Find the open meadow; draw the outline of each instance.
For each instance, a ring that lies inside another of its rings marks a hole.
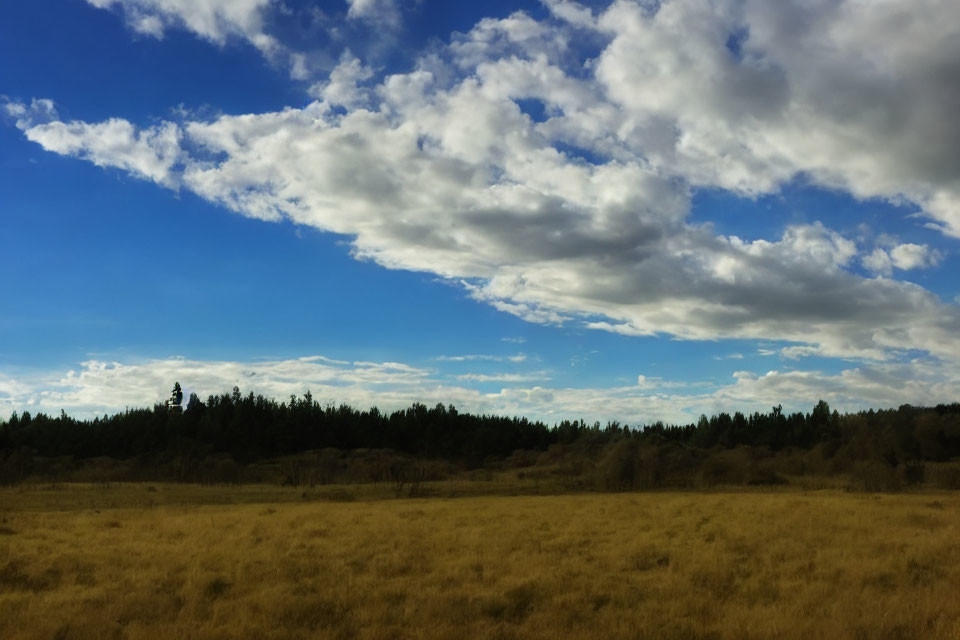
[[[311,493],[289,488],[116,484],[112,485],[30,485],[0,490],[0,638],[560,638],[960,638],[960,495],[948,493],[873,494],[793,490],[403,498],[350,493],[348,488]]]

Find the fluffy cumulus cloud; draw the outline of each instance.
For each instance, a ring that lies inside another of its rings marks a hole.
[[[940,252],[931,249],[926,245],[919,245],[911,243],[908,243],[899,245],[891,250],[890,255],[894,265],[898,268],[905,270],[935,266],[941,260],[941,256]]]
[[[174,189],[178,188],[179,177],[173,170],[180,156],[181,129],[176,125],[168,122],[145,128],[137,128],[125,119],[115,118],[92,124],[78,121],[62,122],[52,101],[45,99],[33,99],[30,104],[9,101],[3,104],[4,110],[28,139],[55,153],[80,157],[98,166],[119,168],[139,178],[150,180]]]
[[[369,90],[362,85],[374,76],[373,70],[366,66],[348,50],[341,55],[340,61],[329,75],[327,80],[314,84],[309,90],[311,94],[320,100],[328,107],[339,106],[349,109],[368,106],[372,98]]]
[[[98,166],[119,168],[141,178],[150,180],[175,189],[180,178],[172,171],[180,153],[180,129],[172,123],[166,123],[152,127],[137,129],[126,120],[114,118],[104,122],[91,124],[75,121],[67,123],[58,121],[32,126],[26,132],[27,138],[41,145],[47,150],[66,155],[74,155],[88,160]]]
[[[115,9],[123,14],[128,25],[138,33],[159,38],[170,28],[184,28],[219,45],[226,43],[229,38],[236,37],[246,40],[266,54],[273,54],[280,49],[279,43],[264,31],[263,22],[264,12],[276,0],[86,0],[89,4],[102,9]]]
[[[800,171],[817,182],[848,190],[860,197],[908,197],[921,206],[948,233],[960,235],[958,123],[952,116],[960,91],[960,40],[957,36],[960,5],[931,0],[917,2],[793,1],[733,0],[705,3],[694,0],[673,0],[652,11],[644,4],[618,1],[600,17],[600,26],[614,38],[597,61],[596,75],[614,101],[626,109],[623,136],[634,136],[654,163],[675,168],[696,184],[716,185],[746,193],[767,192]],[[648,144],[655,128],[668,131],[660,145]]]
[[[863,197],[913,201],[941,231],[960,236],[960,121],[955,116],[960,80],[960,5],[931,0],[913,2],[690,0],[650,3],[618,0],[596,13],[570,0],[551,0],[543,21],[518,13],[503,19],[486,19],[423,58],[409,72],[379,77],[360,60],[346,53],[330,77],[313,88],[314,102],[301,108],[139,128],[120,119],[95,124],[21,121],[27,136],[53,152],[79,156],[172,186],[179,185],[241,214],[265,220],[285,219],[351,237],[355,256],[392,268],[431,272],[462,283],[471,296],[536,323],[585,322],[586,326],[631,335],[665,334],[686,339],[742,338],[790,341],[821,355],[886,359],[909,348],[949,359],[960,358],[960,311],[917,285],[888,278],[863,278],[851,268],[859,262],[881,274],[936,264],[940,256],[922,245],[900,245],[864,255],[854,242],[820,223],[789,226],[779,238],[749,239],[722,235],[689,219],[692,190],[714,186],[746,196],[770,193],[797,176]],[[124,6],[155,10],[180,4],[128,0]],[[379,3],[357,0],[350,9],[358,16]],[[577,51],[578,42],[597,43],[589,57]],[[267,3],[238,3],[254,15]],[[204,2],[212,16],[227,3]]]
[[[564,419],[617,420],[638,426],[660,420],[676,424],[694,422],[700,414],[738,411],[769,411],[770,407],[781,403],[786,411],[809,411],[814,398],[821,398],[843,412],[875,406],[895,406],[905,403],[931,405],[955,400],[960,390],[960,368],[928,361],[862,366],[831,375],[816,371],[771,371],[762,375],[738,371],[726,384],[709,386],[638,376],[637,384],[610,388],[565,388],[542,386],[549,378],[542,371],[523,374],[441,376],[436,372],[400,363],[349,362],[313,356],[297,359],[259,362],[201,361],[172,358],[131,364],[97,361],[84,362],[79,370],[13,378],[0,374],[0,411],[59,412],[61,408],[76,416],[91,416],[161,402],[168,398],[174,380],[179,381],[186,394],[197,393],[201,398],[237,387],[244,393],[253,392],[280,400],[309,391],[319,403],[347,403],[359,408],[376,406],[385,411],[403,408],[415,402],[453,404],[463,411],[526,416],[553,424]],[[499,390],[485,393],[471,383],[503,383]]]
[[[863,264],[869,269],[879,274],[888,276],[892,274],[894,267],[903,270],[926,268],[937,266],[943,258],[942,252],[932,249],[927,244],[920,245],[912,243],[896,244],[888,248],[878,247],[862,258]]]

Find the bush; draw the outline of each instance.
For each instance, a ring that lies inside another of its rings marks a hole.
[[[903,485],[902,478],[895,467],[880,461],[857,462],[852,475],[855,489],[871,492],[893,492],[901,490]]]
[[[935,469],[931,475],[934,484],[940,489],[955,490],[960,490],[960,466],[952,465],[943,465]]]
[[[0,452],[0,485],[13,485],[24,481],[34,469],[34,458],[32,452],[27,449],[21,448],[10,452],[5,455]]]
[[[910,460],[905,463],[903,470],[903,474],[906,484],[911,485],[916,485],[923,484],[926,478],[925,467],[925,462],[922,460]]]
[[[788,480],[784,477],[772,469],[758,464],[755,464],[748,467],[746,475],[746,484],[756,486],[771,486],[788,484]]]
[[[640,488],[641,472],[639,455],[637,443],[630,439],[621,439],[608,447],[606,453],[599,462],[596,471],[598,484],[601,489],[609,491],[625,491]]]
[[[219,484],[240,484],[243,473],[243,467],[231,458],[223,458],[215,461],[209,468],[209,482]]]

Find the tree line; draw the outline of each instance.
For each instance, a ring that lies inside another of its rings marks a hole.
[[[319,404],[309,393],[280,402],[251,392],[245,395],[238,389],[202,400],[192,393],[183,407],[178,383],[170,402],[90,419],[78,420],[61,411],[59,417],[25,411],[0,422],[0,462],[11,468],[23,456],[68,457],[79,460],[105,457],[120,460],[166,456],[185,456],[195,459],[224,455],[241,464],[316,450],[390,450],[418,458],[448,461],[469,469],[494,464],[518,451],[570,450],[589,455],[590,450],[620,451],[632,466],[642,451],[683,451],[684,464],[701,464],[704,458],[689,453],[747,448],[773,455],[786,451],[817,451],[824,459],[853,462],[868,461],[895,468],[926,461],[945,461],[960,457],[960,403],[924,408],[904,405],[896,409],[867,411],[841,415],[821,399],[809,412],[785,413],[780,405],[765,413],[721,413],[684,425],[651,424],[632,427],[615,422],[589,424],[582,420],[565,420],[552,426],[525,418],[464,413],[440,403],[431,408],[419,403],[388,414],[374,408],[360,410],[346,405]]]

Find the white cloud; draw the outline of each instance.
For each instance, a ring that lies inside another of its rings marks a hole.
[[[350,109],[368,106],[371,99],[370,91],[359,86],[373,77],[373,71],[347,50],[342,55],[338,64],[331,72],[326,81],[317,83],[310,88],[310,94],[330,105],[340,106]]]
[[[435,360],[445,362],[487,361],[499,362],[503,362],[507,361],[517,363],[524,362],[527,358],[526,354],[521,353],[508,356],[503,355],[481,354],[456,355],[450,356],[445,355],[436,357]]]
[[[801,172],[816,184],[848,190],[858,197],[910,198],[947,231],[960,229],[960,214],[949,213],[960,165],[959,127],[952,100],[959,40],[951,37],[954,7],[927,0],[914,4],[841,1],[830,3],[675,0],[655,6],[619,0],[597,15],[595,38],[606,38],[600,55],[586,66],[572,54],[578,30],[593,28],[582,6],[567,2],[549,3],[557,19],[536,20],[519,12],[501,20],[485,19],[407,72],[375,80],[363,61],[348,55],[316,92],[324,100],[274,113],[234,115],[138,130],[124,120],[95,124],[53,122],[26,129],[26,134],[53,152],[77,155],[170,185],[178,184],[243,215],[269,220],[284,219],[351,237],[354,255],[388,267],[430,272],[462,283],[472,297],[529,321],[547,324],[582,322],[588,327],[631,335],[669,335],[683,339],[742,338],[793,342],[827,356],[887,359],[899,350],[918,349],[947,358],[960,358],[960,311],[918,286],[887,278],[862,278],[849,269],[859,250],[852,241],[819,223],[789,226],[778,239],[741,239],[689,221],[691,190],[699,186],[722,187],[746,195],[772,192]],[[939,253],[902,245],[860,259],[877,270],[936,265]],[[522,100],[541,101],[546,120],[536,122],[519,107]],[[118,143],[105,148],[93,134],[99,126],[115,132]],[[176,153],[173,143],[179,134],[193,151]]]
[[[101,123],[90,124],[76,121],[65,123],[58,121],[35,125],[22,119],[21,124],[27,138],[49,151],[65,155],[73,155],[87,160],[100,167],[115,167],[128,172],[139,178],[148,179],[170,188],[178,188],[179,176],[172,171],[180,156],[181,131],[175,124],[167,123],[138,130],[128,121],[120,119],[111,119]]]
[[[347,37],[343,28],[346,16],[343,10],[329,16],[317,5],[300,6],[287,3],[283,0],[87,0],[88,4],[100,9],[115,11],[123,18],[129,29],[143,36],[162,40],[170,30],[184,30],[219,47],[224,47],[236,42],[243,42],[253,46],[276,68],[288,71],[290,78],[297,81],[314,81],[318,71],[328,71],[339,54]],[[283,42],[282,36],[301,31],[301,38]],[[371,25],[381,30],[386,23],[377,22]],[[311,39],[316,41],[316,45],[303,47]],[[310,33],[310,39],[302,35]]]
[[[723,407],[737,406],[772,406],[781,401],[792,409],[807,407],[813,398],[822,398],[841,411],[871,408],[895,407],[907,403],[919,406],[931,406],[945,402],[957,391],[960,380],[956,367],[936,363],[915,361],[910,363],[866,366],[844,370],[835,375],[814,371],[772,371],[760,376],[750,375],[738,377],[736,383],[720,389],[710,395],[712,401]]]
[[[585,28],[596,28],[596,20],[591,10],[577,2],[570,0],[541,0],[553,15],[575,26]]]
[[[882,248],[876,247],[873,252],[867,255],[863,256],[861,260],[865,267],[870,270],[881,275],[890,276],[893,271],[893,262],[888,252]]]
[[[644,390],[650,390],[658,388],[662,382],[662,379],[658,377],[649,377],[642,374],[637,375],[637,388]]]
[[[538,372],[524,373],[495,373],[491,374],[477,373],[468,373],[455,376],[457,380],[465,382],[487,383],[492,382],[514,383],[544,381],[550,380],[550,373],[543,371]]]
[[[782,357],[789,359],[796,359],[813,356],[822,355],[821,350],[816,347],[799,345],[784,347],[779,352]]]
[[[139,406],[148,406],[166,399],[174,381],[179,381],[184,389],[196,392],[204,398],[210,394],[227,392],[236,385],[245,392],[252,391],[281,399],[310,390],[318,400],[367,404],[377,393],[396,394],[407,388],[420,387],[429,372],[400,363],[346,362],[314,356],[290,360],[255,362],[203,361],[173,358],[130,364],[92,360],[81,363],[81,370],[24,379],[0,376],[0,380],[16,385],[12,392],[0,384],[0,406],[18,409],[57,411],[61,408],[90,415]]]
[[[890,252],[890,256],[894,265],[899,269],[906,270],[931,267],[937,265],[942,258],[942,254],[936,250],[932,250],[926,245],[919,245],[911,243],[906,243],[893,248]]]
[[[308,58],[305,54],[299,53],[292,53],[290,56],[290,77],[296,80],[306,80],[310,78],[311,74],[308,64]]]
[[[8,100],[5,96],[0,96],[3,108],[7,115],[12,118],[19,129],[24,130],[37,125],[58,120],[59,116],[52,100],[34,98],[29,105],[20,102]]]
[[[189,393],[195,392],[203,399],[238,386],[244,394],[251,391],[281,400],[309,391],[319,403],[347,403],[358,408],[377,406],[385,411],[403,408],[415,402],[455,404],[461,411],[525,416],[553,423],[564,419],[617,420],[637,425],[662,420],[678,424],[694,422],[701,413],[767,411],[779,403],[788,411],[809,410],[816,398],[823,398],[840,411],[893,407],[906,403],[929,406],[955,401],[960,393],[960,370],[955,366],[927,361],[857,367],[834,374],[811,371],[771,371],[762,375],[739,371],[729,383],[704,392],[688,393],[667,390],[702,386],[638,375],[637,385],[609,388],[560,388],[511,386],[489,394],[468,386],[443,384],[427,371],[401,363],[346,362],[316,357],[258,362],[204,361],[174,358],[131,364],[84,361],[79,370],[16,377],[0,374],[0,410],[58,413],[62,407],[72,415],[91,416],[165,401],[175,380]],[[465,383],[505,382],[516,383],[532,381],[534,373],[521,379],[506,373],[501,377],[478,375],[461,379]]]
[[[685,388],[693,385],[684,381],[677,381],[665,380],[661,377],[652,377],[639,374],[637,377],[637,388],[643,390],[648,391],[658,389],[660,390]]]
[[[960,43],[956,37],[960,5],[932,0],[913,2],[822,2],[734,0],[706,3],[695,0],[672,0],[651,11],[646,4],[618,0],[600,17],[600,25],[613,39],[597,61],[597,78],[616,104],[626,110],[621,133],[626,144],[644,148],[653,163],[682,174],[693,183],[721,187],[749,194],[774,191],[780,183],[801,172],[817,183],[848,190],[858,197],[908,198],[921,205],[945,232],[960,235],[958,123],[951,115],[955,111]],[[671,135],[657,137],[657,130]]]
[[[583,5],[567,0],[546,1],[554,20],[538,21],[522,13],[481,21],[466,35],[454,37],[447,53],[455,67],[475,74],[490,94],[543,99],[554,115],[539,131],[607,157],[637,158],[692,185],[717,186],[748,194],[771,192],[800,172],[818,184],[849,190],[858,197],[908,198],[922,206],[939,229],[960,235],[960,154],[955,143],[960,130],[954,116],[960,47],[954,26],[960,19],[960,6],[936,0],[864,3],[853,0],[818,2],[747,0],[675,0],[659,4],[617,0],[596,16]],[[87,0],[97,8],[119,7],[133,28],[156,36],[175,24],[220,44],[236,34],[266,51],[282,46],[263,31],[264,13],[275,3],[271,0]],[[589,30],[608,41],[599,56],[587,66],[587,77],[562,59],[570,49],[574,29]],[[398,13],[395,0],[349,0],[348,17],[383,20]],[[294,75],[304,76],[304,67],[292,59]]]
[[[278,42],[264,31],[263,24],[264,12],[276,0],[86,0],[90,4],[101,9],[115,8],[122,12],[129,27],[139,33],[153,37],[162,38],[166,30],[173,27],[186,29],[218,45],[224,45],[230,37],[238,37],[246,40],[268,56],[278,52],[283,48]]]
[[[863,265],[876,273],[887,276],[891,275],[894,267],[903,270],[907,270],[933,267],[938,265],[942,259],[942,253],[938,250],[932,249],[926,244],[921,245],[910,243],[906,243],[893,246],[889,251],[879,247],[874,249],[872,253],[862,258]]]
[[[347,17],[353,19],[359,19],[369,21],[379,25],[394,28],[399,27],[401,19],[400,11],[395,0],[347,0],[349,7]]]

